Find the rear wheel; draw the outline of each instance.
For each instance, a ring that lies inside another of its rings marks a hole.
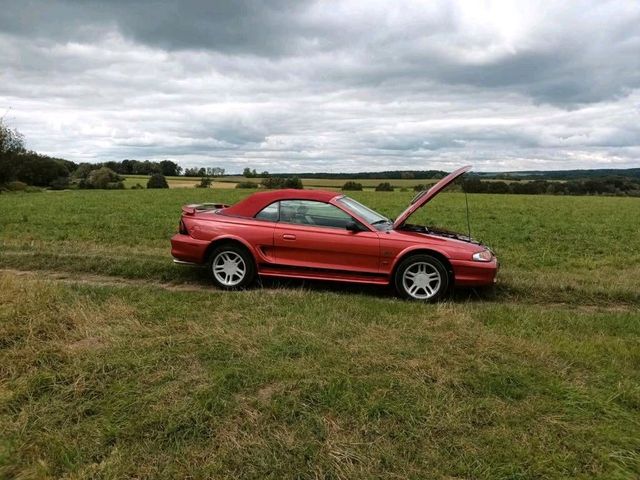
[[[225,244],[214,249],[210,257],[209,268],[214,283],[219,287],[225,289],[239,289],[247,287],[255,280],[256,272],[255,265],[252,256],[242,247],[232,244]]]
[[[441,298],[447,291],[449,287],[449,278],[447,270],[441,260],[430,255],[424,254],[410,256],[401,262],[396,271],[394,280],[396,289],[401,296],[411,299],[432,302]]]

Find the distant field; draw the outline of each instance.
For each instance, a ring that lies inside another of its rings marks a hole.
[[[340,188],[348,181],[354,181],[360,183],[365,187],[373,188],[383,182],[388,182],[399,188],[411,188],[415,185],[422,184],[434,184],[436,180],[427,179],[423,180],[409,179],[397,179],[393,180],[381,179],[334,179],[302,178],[301,179],[305,187],[317,187]],[[227,181],[237,183],[243,181],[254,181],[259,183],[262,178],[250,179],[240,176],[227,176],[221,181]]]
[[[168,176],[166,178],[170,188],[195,188],[200,182],[199,178],[176,176]],[[139,184],[145,187],[150,176],[142,175],[127,175],[125,178],[125,188],[130,188],[137,184]],[[226,182],[214,181],[210,188],[223,189],[235,188],[236,182]]]
[[[417,185],[423,185],[428,186],[438,182],[434,179],[332,179],[310,178],[301,178],[304,186],[311,189],[320,188],[324,188],[332,190],[338,190],[348,181],[354,181],[363,185],[364,190],[372,190],[381,183],[387,182],[392,184],[393,188],[410,190]],[[253,182],[260,185],[262,178],[247,178],[243,176],[225,176],[223,177],[217,177],[212,186],[217,189],[234,188],[238,182]],[[167,179],[170,188],[191,188],[196,186],[200,182],[200,178],[176,176],[168,176]],[[130,188],[138,183],[145,187],[149,177],[144,175],[127,175],[125,178],[125,187]],[[490,179],[482,179],[486,182],[499,181]],[[512,182],[509,180],[499,180],[507,183]]]
[[[369,179],[356,179],[355,181],[360,183],[366,188],[373,188],[383,182],[388,182],[399,188],[412,188],[414,185],[421,184],[429,185],[435,183],[435,180],[413,180],[407,179],[391,180]],[[310,179],[302,178],[303,185],[308,188],[318,188],[339,189],[349,180],[337,179]],[[226,176],[217,178],[212,188],[235,188],[235,185],[240,182],[253,182],[259,184],[263,178],[246,178],[242,176]],[[171,177],[166,177],[170,187],[171,188],[195,187],[200,182],[200,178],[186,177]],[[149,177],[142,175],[129,175],[125,177],[125,187],[129,188],[137,183],[145,186]]]
[[[640,228],[640,198],[470,195],[472,234],[495,248],[502,265],[496,290],[462,291],[443,304],[429,305],[398,300],[385,289],[294,282],[272,283],[244,292],[224,293],[212,288],[203,271],[171,265],[168,238],[175,232],[182,203],[217,201],[233,203],[252,191],[183,189],[164,190],[74,191],[0,195],[0,478],[582,478],[623,479],[640,477]],[[416,220],[466,231],[463,194],[445,193],[416,215]],[[393,218],[404,208],[414,192],[378,193],[353,191],[352,196]]]

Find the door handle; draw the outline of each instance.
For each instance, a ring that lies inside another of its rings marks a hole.
[[[297,237],[293,234],[283,234],[282,237],[285,240],[295,240],[296,238]]]

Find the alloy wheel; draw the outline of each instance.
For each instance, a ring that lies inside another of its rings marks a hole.
[[[247,272],[247,267],[245,261],[239,253],[227,250],[217,254],[212,263],[212,271],[216,280],[226,287],[232,287],[236,286],[242,282]]]
[[[442,281],[441,274],[432,264],[425,262],[417,262],[410,265],[404,272],[402,279],[404,288],[408,295],[416,299],[423,300],[427,300],[433,297],[439,292]]]

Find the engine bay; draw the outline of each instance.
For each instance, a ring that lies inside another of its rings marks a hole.
[[[439,236],[458,240],[474,244],[481,245],[481,242],[475,240],[467,235],[455,232],[439,227],[410,224],[404,224],[399,230]]]

